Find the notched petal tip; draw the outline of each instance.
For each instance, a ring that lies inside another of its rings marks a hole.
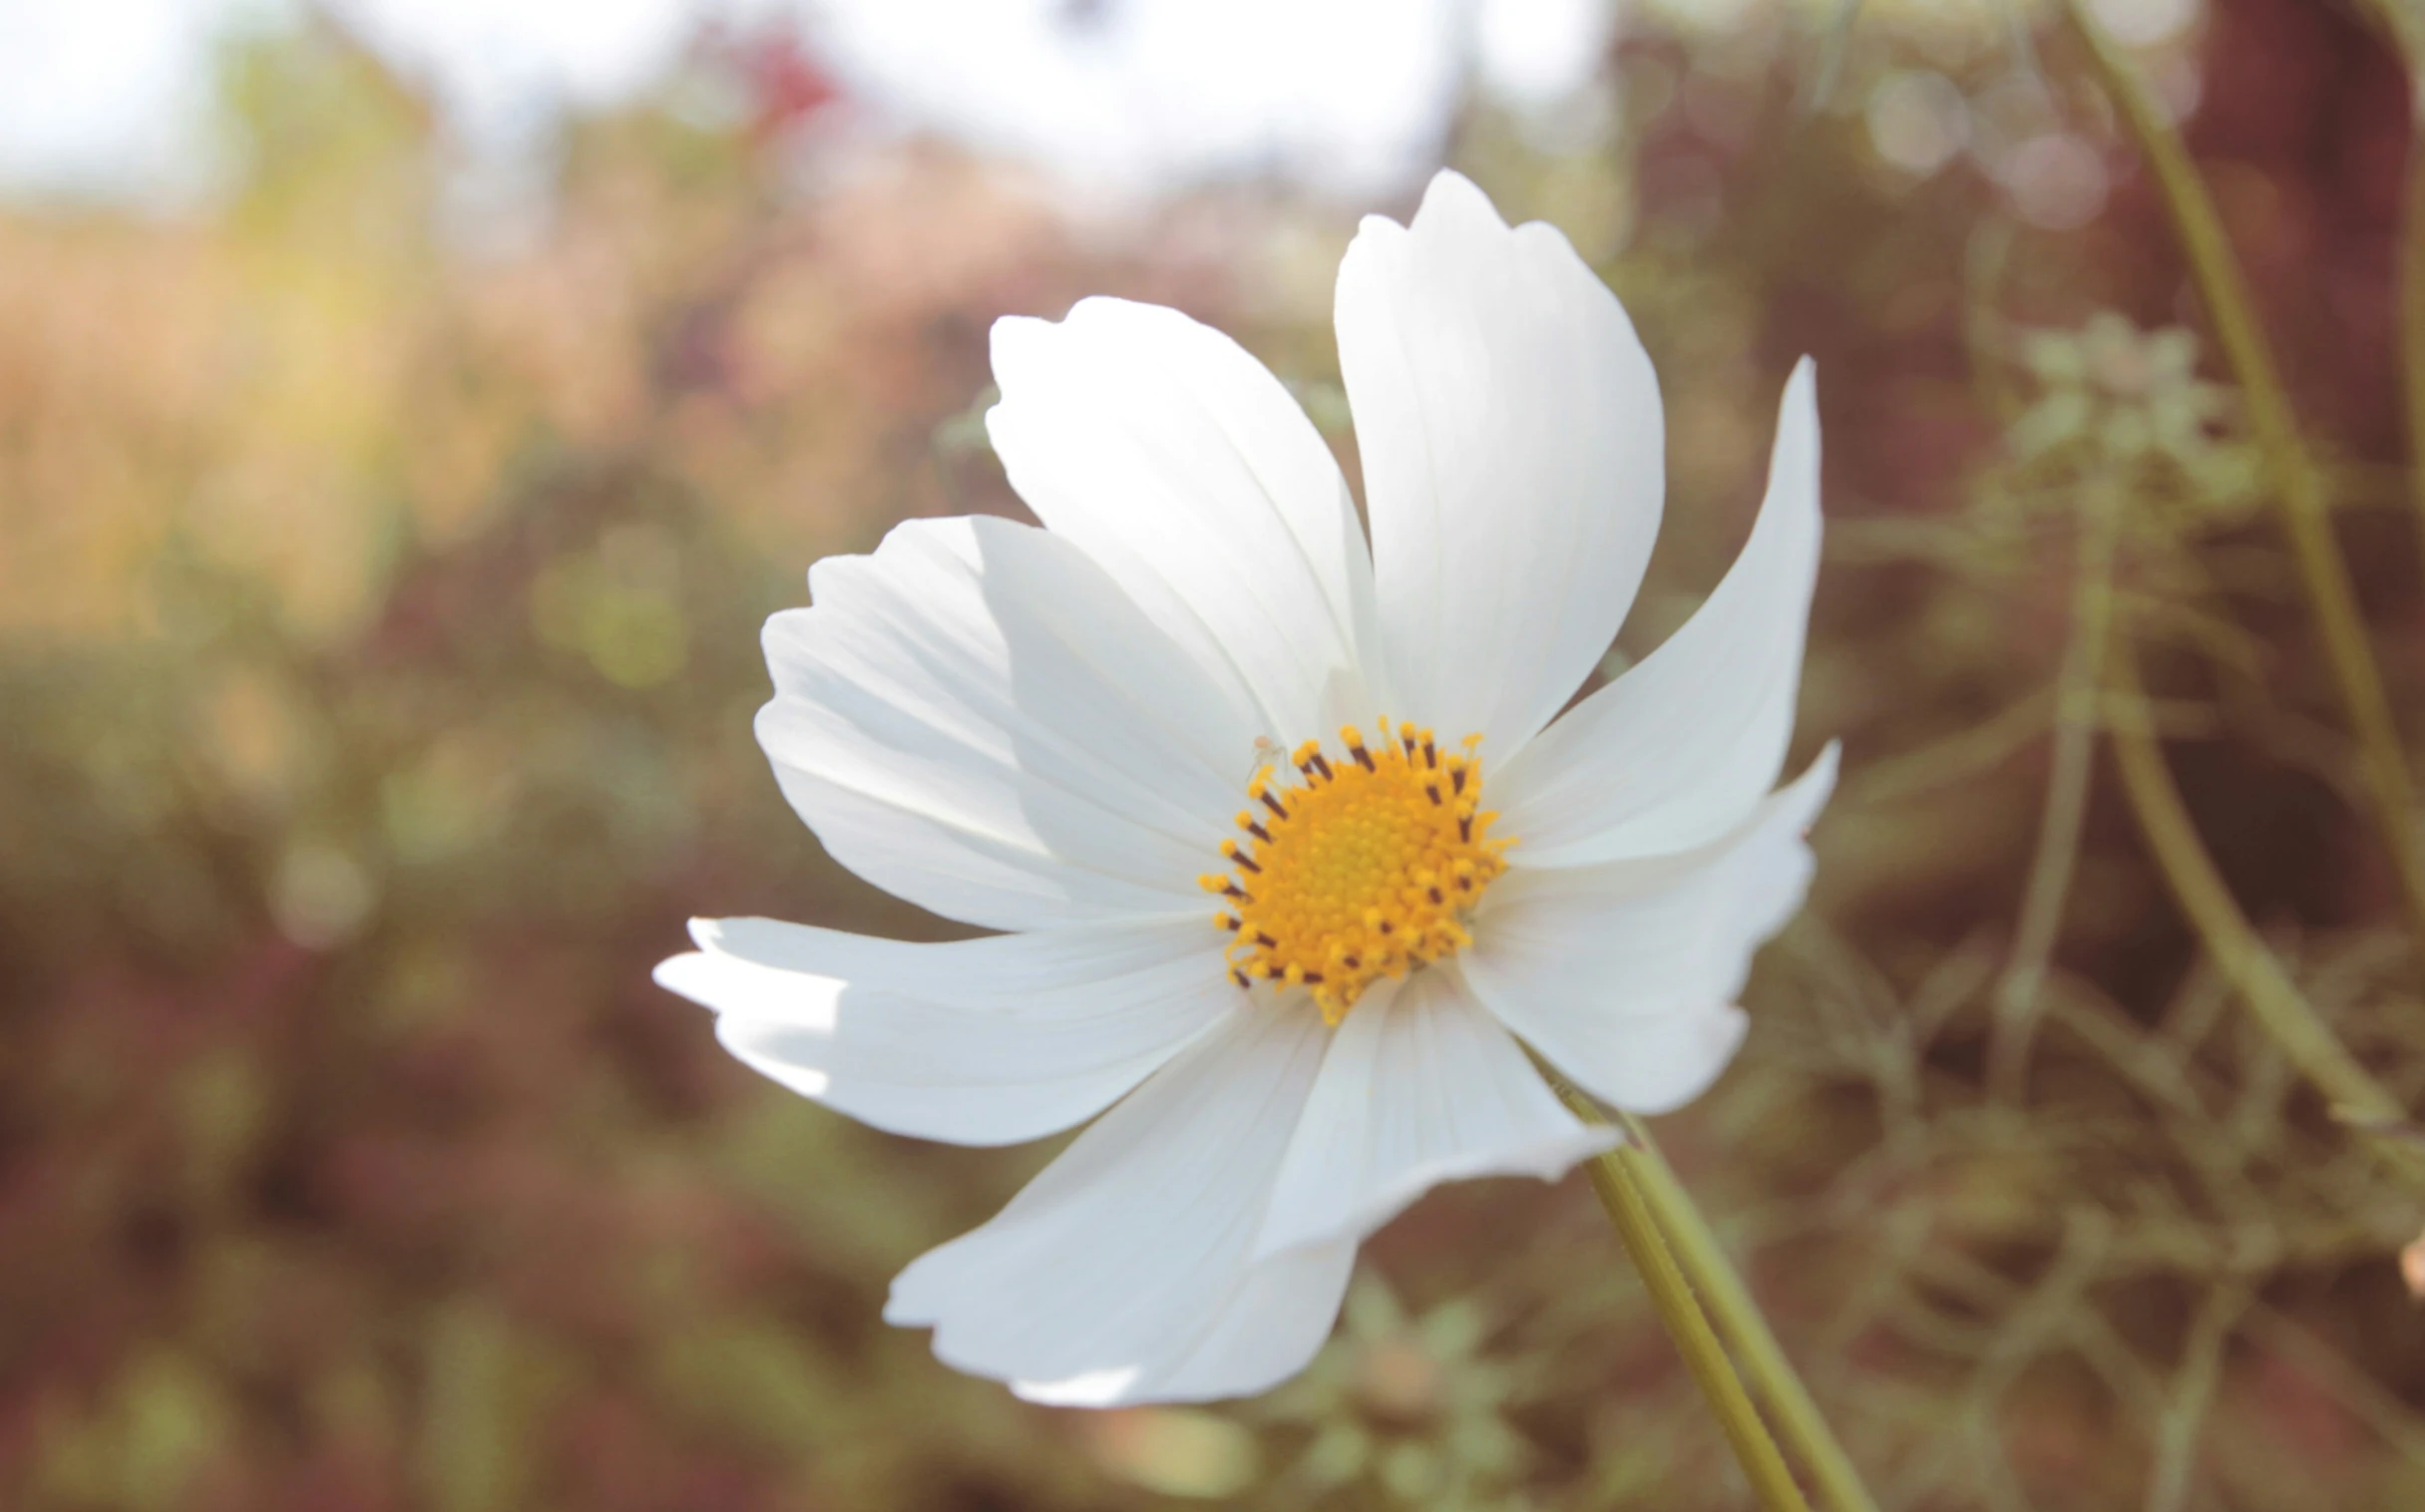
[[[651,979],[659,987],[713,1011],[716,1005],[709,997],[710,983],[708,977],[713,968],[710,956],[700,950],[670,956],[659,963],[651,970]]]
[[[1469,179],[1452,169],[1441,169],[1429,180],[1412,227],[1419,232],[1428,226],[1459,221],[1504,231],[1507,224],[1487,195]]]
[[[1772,801],[1788,809],[1796,832],[1807,838],[1832,795],[1840,773],[1841,745],[1840,740],[1829,740],[1799,776],[1772,795]]]
[[[1054,323],[1043,317],[1016,313],[998,316],[989,329],[990,349],[998,354],[1006,344],[1014,345]]]

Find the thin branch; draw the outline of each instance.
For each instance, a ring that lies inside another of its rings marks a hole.
[[[2178,902],[2216,963],[2292,1065],[2346,1113],[2359,1120],[2398,1121],[2406,1111],[2339,1041],[2241,912],[2197,833],[2148,721],[2134,710],[2145,702],[2133,650],[2125,636],[2118,637],[2109,660],[2117,698],[2109,711],[2109,733],[2127,795],[2155,858]],[[2376,1145],[2412,1173],[2425,1175],[2425,1152],[2380,1140]]]
[[[2413,794],[2404,752],[2345,562],[2331,531],[2321,477],[2303,441],[2240,268],[2211,197],[2171,122],[2157,107],[2133,64],[2097,17],[2089,0],[2065,0],[2065,9],[2156,178],[2226,360],[2239,382],[2249,420],[2268,465],[2285,528],[2347,717],[2358,741],[2378,824],[2392,855],[2409,910],[2416,943],[2425,946],[2425,840],[2415,822]]]
[[[2156,1463],[2145,1505],[2147,1512],[2184,1512],[2193,1482],[2197,1448],[2220,1377],[2223,1348],[2251,1301],[2245,1283],[2227,1280],[2211,1288],[2193,1324],[2183,1363],[2159,1423]]]
[[[2042,989],[2067,907],[2087,808],[2114,595],[2112,585],[2121,512],[2111,479],[2090,482],[2079,489],[2079,531],[2071,628],[2057,682],[2054,748],[2040,830],[2011,954],[1994,996],[1995,1026],[1988,1057],[1987,1083],[1996,1099],[2018,1103],[2025,1091],[2029,1054],[2042,1013]]]

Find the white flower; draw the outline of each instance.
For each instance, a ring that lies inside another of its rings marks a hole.
[[[1331,1329],[1359,1241],[1439,1181],[1503,1173],[1552,1178],[1613,1140],[1560,1105],[1517,1041],[1614,1106],[1657,1113],[1699,1095],[1744,1036],[1738,993],[1753,950],[1800,907],[1812,864],[1802,837],[1829,790],[1833,752],[1780,792],[1819,541],[1818,424],[1809,362],[1788,383],[1766,499],[1747,548],[1703,608],[1651,656],[1554,722],[1617,631],[1650,556],[1662,509],[1662,410],[1652,369],[1623,308],[1551,226],[1507,227],[1471,183],[1441,173],[1411,226],[1368,218],[1340,269],[1336,331],[1365,470],[1371,550],[1332,454],[1278,381],[1231,340],[1169,309],[1090,298],[1057,323],[1011,317],[995,326],[993,442],[1042,530],[988,517],[904,523],[870,556],[823,560],[809,573],[814,607],[776,614],[764,636],[776,692],[756,726],[787,797],[836,858],[865,879],[943,916],[1005,933],[961,944],[910,945],[757,919],[696,923],[697,951],[664,962],[658,981],[716,1010],[721,1041],[770,1078],[886,1130],[975,1145],[1034,1139],[1102,1115],[991,1223],[919,1259],[893,1285],[887,1320],[932,1327],[939,1357],[1043,1401],[1097,1404],[1252,1394],[1301,1369]]]

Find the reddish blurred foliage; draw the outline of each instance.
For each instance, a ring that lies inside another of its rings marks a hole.
[[[879,1314],[900,1265],[991,1212],[1042,1154],[932,1149],[869,1132],[756,1081],[646,975],[692,915],[768,914],[921,939],[948,931],[842,874],[785,809],[750,739],[761,619],[802,597],[805,566],[915,515],[1019,511],[981,437],[989,323],[1102,291],[1174,303],[1231,330],[1293,383],[1353,463],[1328,327],[1329,280],[1355,216],[1266,185],[1200,191],[1113,225],[1071,226],[1027,173],[942,148],[852,141],[838,82],[787,33],[711,39],[664,97],[571,125],[558,196],[527,243],[452,244],[431,111],[325,25],[237,54],[225,81],[245,170],[224,203],[181,218],[0,211],[0,1503],[43,1509],[740,1509],[1149,1506],[1181,1493],[1277,1506],[1734,1506],[1725,1452],[1582,1194],[1500,1182],[1437,1193],[1377,1240],[1342,1336],[1303,1381],[1256,1405],[1081,1423],[951,1373]],[[1482,101],[1463,111],[1452,154],[1513,213],[1558,221],[1625,298],[1662,372],[1671,448],[1668,534],[1621,652],[1641,655],[1717,580],[1751,518],[1781,379],[1803,351],[1819,358],[1831,540],[1805,686],[1803,751],[1841,738],[1847,779],[1821,830],[1819,896],[1746,994],[1760,1026],[1719,1092],[1663,1128],[1887,1506],[2124,1506],[2374,1507],[2425,1497],[2425,1336],[2394,1262],[2420,1217],[2213,979],[2100,766],[2024,1098],[1989,1095],[1993,985],[2030,873],[2075,570],[2074,503],[2140,401],[2205,405],[2220,368],[2161,369],[2167,325],[2205,329],[2159,201],[2067,42],[2042,36],[2035,84],[2000,29],[1902,15],[1863,22],[1828,99],[1813,103],[1820,40],[1761,10],[1722,34],[1639,25],[1612,54],[1610,132],[1547,149]],[[2425,1088],[2416,983],[2330,692],[2258,490],[2236,490],[2229,395],[2137,490],[2123,585],[2145,622],[2175,770],[2222,869],[2354,1048],[2407,1096]],[[2425,688],[2394,322],[2408,96],[2395,56],[2353,15],[2289,0],[2219,0],[2202,33],[2149,51],[2198,87],[2187,126],[2334,479],[2341,526],[2403,709]],[[2085,142],[2103,198],[2075,225],[2032,220],[2013,143]],[[1924,172],[1881,150],[1878,91],[1914,80],[1966,133]],[[2028,428],[2071,405],[2093,415],[2025,457]],[[2223,1329],[2204,1386],[2188,1364],[2206,1317]]]

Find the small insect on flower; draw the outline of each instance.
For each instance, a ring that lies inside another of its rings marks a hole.
[[[1268,734],[1257,734],[1254,739],[1251,758],[1245,770],[1240,776],[1241,783],[1251,780],[1258,771],[1277,764],[1282,756],[1283,748],[1277,740]]]
[[[1832,749],[1781,791],[1820,536],[1816,382],[1806,361],[1787,383],[1765,501],[1743,553],[1699,612],[1655,651],[1560,717],[1607,649],[1640,582],[1662,516],[1662,408],[1652,367],[1621,305],[1549,225],[1507,226],[1471,183],[1440,174],[1409,226],[1369,217],[1346,255],[1336,290],[1341,367],[1365,466],[1370,543],[1331,451],[1281,383],[1230,339],[1167,308],[1089,298],[1057,322],[1010,317],[995,326],[992,442],[1042,530],[989,517],[904,523],[871,556],[825,559],[808,575],[813,606],[774,615],[763,637],[776,692],[756,726],[784,793],[834,857],[865,879],[937,914],[1000,934],[957,944],[907,944],[749,918],[693,924],[698,949],[661,964],[659,982],[716,1010],[721,1042],[776,1081],[886,1130],[975,1145],[1022,1141],[1093,1122],[992,1222],[922,1257],[894,1282],[886,1318],[931,1328],[941,1358],[1044,1401],[1103,1404],[1252,1394],[1301,1369],[1332,1327],[1360,1240],[1439,1182],[1502,1173],[1553,1179],[1616,1136],[1576,1120],[1544,1083],[1526,1049],[1613,1106],[1657,1113],[1697,1097],[1728,1064],[1747,1027],[1735,1000],[1754,950],[1800,907],[1812,866],[1804,837],[1832,783]]]

